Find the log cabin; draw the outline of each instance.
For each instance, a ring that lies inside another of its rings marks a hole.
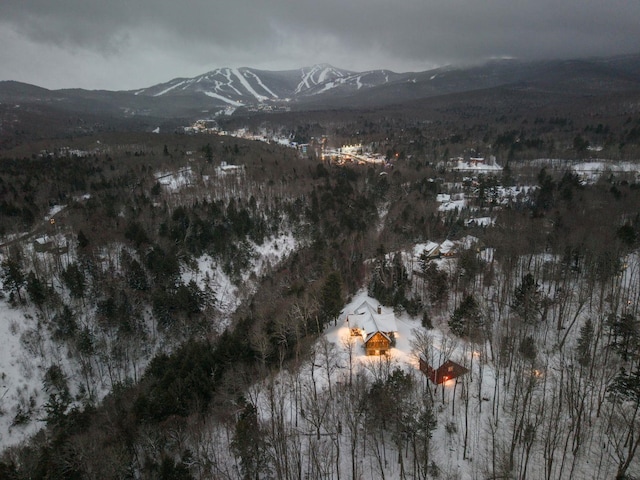
[[[395,333],[397,329],[395,314],[386,312],[381,305],[374,307],[369,301],[365,301],[355,309],[353,313],[347,316],[347,320],[350,330],[351,336],[361,336],[363,340],[365,351],[367,355],[384,355],[393,347],[394,343]]]

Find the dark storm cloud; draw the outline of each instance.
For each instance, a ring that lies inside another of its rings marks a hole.
[[[247,18],[247,9],[242,9],[239,2],[227,2],[217,6],[209,2],[195,0],[179,1],[151,0],[134,1],[112,0],[108,1],[100,0],[4,0],[0,22],[11,24],[18,30],[36,41],[49,42],[66,47],[116,51],[135,46],[126,40],[133,34],[143,34],[147,29],[160,30],[169,38],[218,43],[224,45],[236,42],[246,42],[249,46],[254,38],[266,34],[258,20],[245,34],[243,25],[247,20],[254,22],[257,18]]]
[[[620,54],[640,51],[640,1],[548,0],[486,0],[482,1],[442,0],[264,0],[260,2],[241,0],[230,2],[203,0],[3,0],[0,9],[0,40],[4,43],[0,56],[0,79],[15,78],[14,72],[25,77],[37,75],[40,68],[63,83],[65,68],[75,74],[67,80],[67,86],[88,84],[102,79],[100,86],[143,86],[178,76],[194,75],[214,67],[243,65],[274,69],[299,67],[319,62],[329,62],[346,69],[389,68],[398,70],[425,69],[435,64],[480,61],[491,57],[549,58]],[[113,79],[103,78],[102,71],[116,74]]]

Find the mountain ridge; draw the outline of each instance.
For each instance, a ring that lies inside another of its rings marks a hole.
[[[499,59],[471,66],[457,66],[449,65],[425,71],[398,73],[384,69],[359,72],[338,68],[325,63],[291,70],[270,71],[247,67],[235,68],[225,67],[214,69],[194,77],[177,77],[166,82],[135,90],[121,91],[70,89],[51,90],[15,81],[0,81],[0,104],[21,103],[38,104],[75,112],[101,112],[123,117],[189,118],[214,115],[239,109],[273,108],[302,110],[322,108],[357,108],[401,104],[432,97],[499,87],[513,88],[523,91],[558,93],[569,96],[583,95],[604,95],[613,92],[640,92],[640,54],[614,57],[583,59],[526,61],[514,59]]]
[[[287,102],[321,94],[333,89],[352,91],[383,84],[399,79],[404,75],[387,70],[374,70],[357,72],[334,67],[328,64],[318,64],[298,69],[275,71],[260,70],[248,67],[234,68],[225,67],[216,69],[191,78],[179,77],[166,82],[129,92],[138,95],[158,97],[182,95],[186,93],[206,95],[233,106],[242,106],[265,102]]]

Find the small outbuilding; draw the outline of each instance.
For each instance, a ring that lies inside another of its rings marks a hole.
[[[421,355],[419,359],[419,369],[435,384],[441,384],[449,380],[454,379],[469,372],[469,370],[463,366],[451,360],[447,360],[438,367],[435,368]]]

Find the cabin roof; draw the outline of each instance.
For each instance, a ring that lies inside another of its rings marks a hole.
[[[397,325],[394,313],[378,313],[377,309],[366,300],[356,308],[353,313],[348,315],[347,319],[351,328],[360,328],[369,334],[377,332],[389,333],[397,331]]]

